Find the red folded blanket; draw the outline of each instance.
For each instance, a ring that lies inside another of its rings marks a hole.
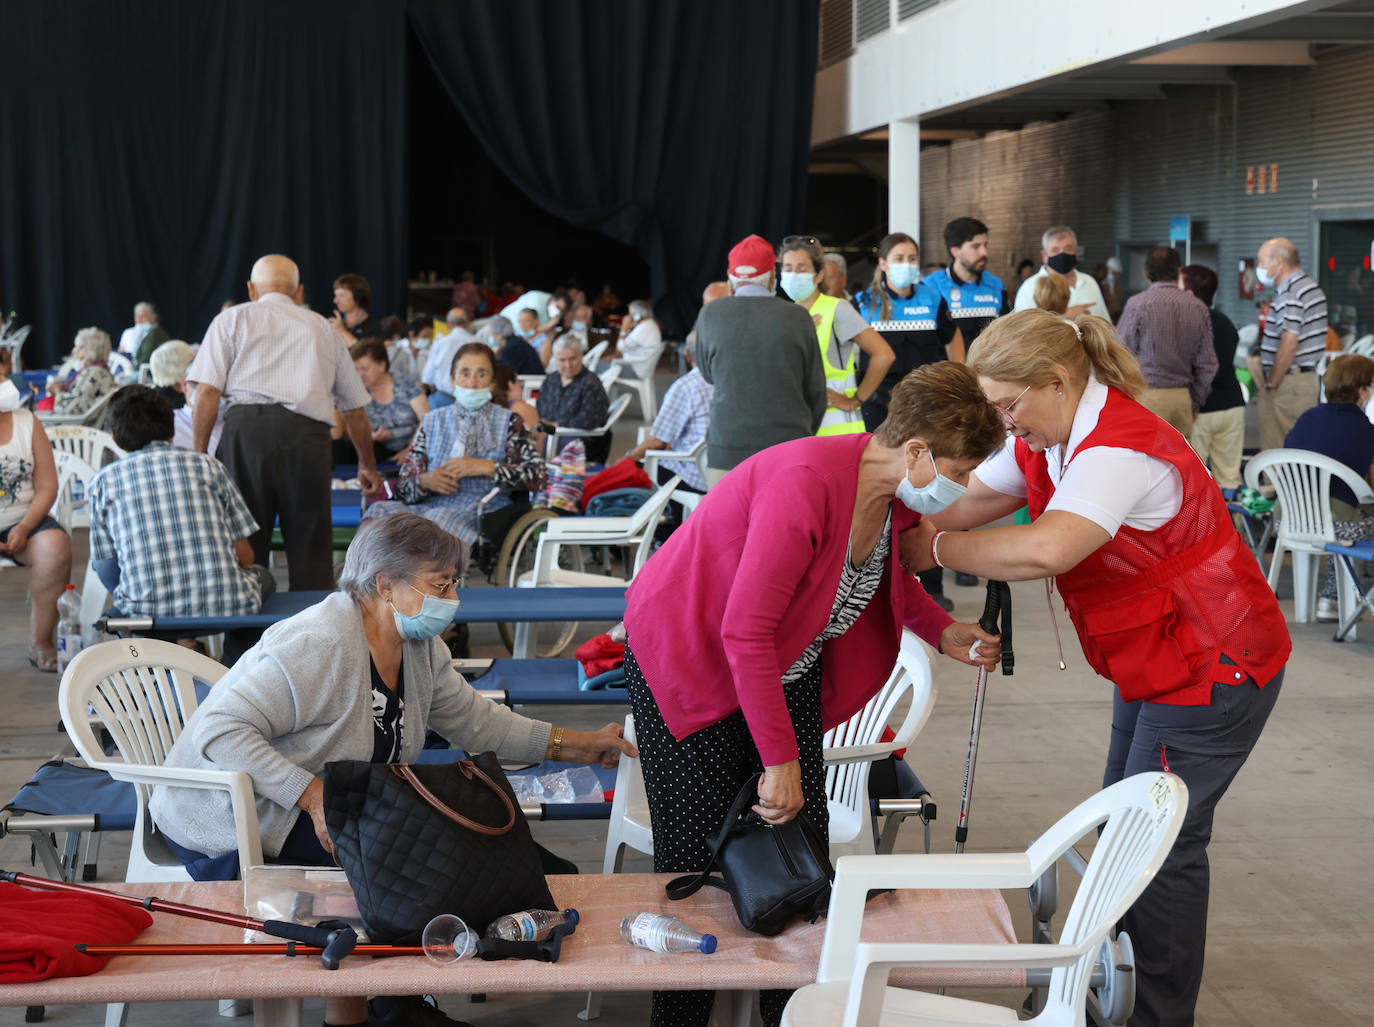
[[[62,976],[81,976],[100,971],[111,957],[92,957],[78,953],[74,947],[77,943],[124,944],[132,941],[154,921],[148,911],[100,896],[32,890],[15,884],[0,883],[0,984],[22,983]]]
[[[613,641],[608,633],[592,637],[575,651],[575,657],[581,662],[588,677],[595,677],[623,665],[624,661],[625,644]]]

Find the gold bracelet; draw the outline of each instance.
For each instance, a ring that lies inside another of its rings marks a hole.
[[[564,729],[561,727],[554,727],[552,731],[551,742],[550,757],[551,761],[559,761],[561,758]]]

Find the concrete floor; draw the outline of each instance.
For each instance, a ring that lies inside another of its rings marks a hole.
[[[1374,850],[1374,823],[1368,810],[1374,775],[1365,735],[1374,724],[1374,624],[1365,623],[1358,641],[1334,644],[1330,625],[1290,625],[1295,647],[1283,693],[1260,744],[1219,808],[1210,852],[1213,883],[1206,974],[1196,1022],[1202,1027],[1369,1023],[1374,980],[1366,976],[1374,939],[1369,853]],[[1099,787],[1108,737],[1111,686],[1087,668],[1065,614],[1059,614],[1069,670],[1059,671],[1042,583],[1015,585],[1016,676],[990,679],[968,846],[971,851],[1021,850],[1070,807]],[[12,796],[41,761],[73,751],[57,728],[56,677],[35,672],[26,662],[25,573],[6,569],[0,580],[0,702],[8,712],[0,723],[0,799]],[[934,715],[908,758],[941,806],[934,830],[935,851],[950,851],[967,744],[974,673],[938,655],[933,663],[940,696]],[[577,1023],[578,996],[493,996],[481,1006],[458,995],[441,1000],[446,1012],[484,1027]],[[534,824],[535,837],[591,872],[598,872],[605,838],[602,826]],[[209,1003],[133,1006],[129,1023],[216,1027],[225,1023]],[[605,996],[603,1024],[647,1022],[645,995]],[[46,1022],[74,1025],[103,1024],[102,1007],[50,1007]],[[603,723],[607,713],[529,708],[528,713],[578,728]],[[115,836],[101,851],[100,880],[122,881],[124,847]],[[28,870],[28,844],[18,837],[0,839],[0,867]],[[959,617],[972,620],[981,608],[982,590],[949,586]],[[503,655],[495,629],[478,625],[473,632],[474,655]],[[1008,895],[1021,938],[1028,937],[1024,896]],[[920,848],[920,830],[908,825],[898,843],[903,852]],[[627,448],[637,425],[631,421],[616,440],[615,455]],[[21,1010],[0,1007],[0,1024],[20,1024]],[[85,567],[86,532],[77,531],[77,567]],[[319,1022],[322,1004],[308,1003],[306,1023]],[[1002,992],[988,997],[1016,1005],[1021,996]],[[626,869],[649,870],[648,859],[631,859]]]

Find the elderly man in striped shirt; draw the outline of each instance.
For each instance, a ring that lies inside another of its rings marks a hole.
[[[217,452],[260,528],[250,538],[255,563],[267,565],[273,524],[280,516],[291,590],[321,590],[333,588],[330,482],[332,455],[329,431],[337,407],[359,457],[358,479],[367,495],[380,492],[368,421],[363,409],[370,399],[345,346],[324,318],[300,305],[303,295],[297,265],[284,255],[268,255],[254,263],[248,288],[251,301],[225,309],[211,322],[186,379],[197,384],[193,427],[195,450],[206,453],[221,396],[229,403]]]
[[[1291,240],[1281,237],[1268,240],[1259,248],[1256,271],[1264,286],[1275,291],[1259,348],[1264,380],[1258,383],[1260,442],[1263,449],[1278,448],[1303,412],[1318,403],[1319,382],[1313,373],[1325,350],[1327,327],[1327,298],[1316,282],[1300,268],[1298,250]]]

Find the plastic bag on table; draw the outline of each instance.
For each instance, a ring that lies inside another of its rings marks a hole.
[[[367,936],[356,899],[342,869],[310,866],[266,865],[248,867],[243,874],[245,910],[248,916],[261,920],[278,920],[313,926],[323,920],[344,920],[358,933],[359,941],[367,941]]]

